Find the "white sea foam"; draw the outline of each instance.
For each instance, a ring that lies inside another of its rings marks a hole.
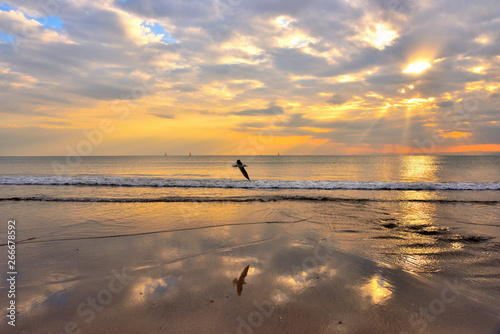
[[[255,180],[251,181],[227,179],[185,178],[134,177],[100,176],[45,176],[5,175],[0,177],[0,185],[75,186],[82,186],[97,187],[101,186],[116,187],[171,187],[194,188],[216,188],[239,189],[306,189],[329,190],[418,190],[458,190],[463,191],[500,190],[500,182],[399,182],[377,181],[322,181],[300,180]]]

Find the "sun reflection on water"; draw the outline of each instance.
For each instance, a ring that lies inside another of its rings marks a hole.
[[[421,225],[429,225],[433,224],[435,216],[436,207],[434,203],[424,202],[400,202],[400,209],[402,210],[402,214],[400,218],[404,225],[408,226]]]
[[[439,161],[439,157],[431,156],[401,156],[401,176],[402,180],[409,182],[436,182],[438,179],[437,174],[440,169]]]
[[[436,204],[432,202],[409,202],[405,201],[400,203],[400,209],[402,213],[400,218],[401,226],[404,232],[405,243],[406,247],[399,247],[397,251],[398,255],[396,260],[401,266],[405,270],[412,272],[424,272],[428,273],[440,271],[440,262],[434,256],[444,250],[436,245],[436,236],[444,231],[436,225]],[[427,200],[439,197],[435,193],[427,192],[402,192],[402,198],[407,199]]]

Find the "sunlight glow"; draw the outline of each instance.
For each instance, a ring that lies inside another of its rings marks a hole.
[[[387,46],[391,45],[394,39],[396,39],[398,36],[397,32],[389,29],[389,28],[382,24],[376,24],[375,28],[371,27],[364,32],[364,36],[363,40],[380,50],[384,49]]]
[[[436,164],[438,158],[429,156],[409,156],[401,158],[401,165],[402,169],[401,174],[402,179],[408,182],[433,182],[437,180],[436,172],[438,172],[438,168]]]
[[[471,135],[471,133],[458,131],[451,131],[453,132],[443,133],[439,135],[442,137],[448,137],[455,138],[466,137]]]
[[[296,48],[301,48],[306,46],[310,43],[316,43],[318,40],[305,34],[301,32],[296,32],[298,33],[294,33],[288,34],[283,37],[277,37],[276,40],[279,47]]]
[[[476,37],[475,41],[482,44],[485,44],[489,42],[489,39],[485,36],[481,36],[477,38]]]
[[[291,23],[295,22],[296,20],[292,18],[285,16],[280,16],[276,18],[274,22],[276,22],[274,23],[280,27],[286,27]]]
[[[427,62],[416,62],[418,63],[413,63],[409,65],[408,66],[403,72],[404,73],[420,73],[431,67],[431,64]]]
[[[403,103],[408,104],[422,104],[420,103],[432,102],[436,100],[432,97],[428,99],[418,98],[413,98],[406,100],[402,101]]]
[[[474,68],[471,70],[475,73],[482,73],[483,71],[483,67],[481,66],[479,66]]]
[[[262,54],[263,50],[255,46],[251,38],[250,38],[243,36],[239,36],[228,42],[222,45],[222,48],[231,51],[242,51],[248,54],[253,55],[257,55]]]

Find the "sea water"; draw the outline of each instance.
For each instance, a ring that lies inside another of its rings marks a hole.
[[[492,156],[210,156],[48,157],[0,157],[0,210],[6,226],[8,220],[16,220],[16,236],[20,287],[23,298],[19,300],[19,309],[26,320],[40,317],[50,330],[76,317],[81,327],[86,325],[76,312],[80,302],[100,292],[99,287],[106,285],[112,270],[128,270],[137,277],[118,304],[113,303],[108,309],[119,313],[142,309],[143,300],[170,305],[169,299],[177,296],[180,302],[199,299],[201,304],[178,307],[188,314],[205,302],[203,295],[218,296],[217,289],[228,289],[223,299],[231,297],[233,273],[251,265],[249,289],[255,288],[258,280],[265,286],[279,286],[298,278],[285,276],[289,266],[302,263],[323,240],[330,240],[338,254],[352,254],[368,261],[352,260],[358,265],[341,271],[334,262],[305,270],[308,274],[295,283],[312,287],[320,283],[346,284],[345,291],[359,291],[361,299],[368,288],[378,306],[398,300],[402,309],[411,313],[414,301],[401,297],[409,288],[394,274],[401,271],[434,279],[438,284],[458,281],[472,299],[483,301],[486,306],[478,309],[498,308],[500,276],[498,257],[500,246],[500,157]],[[246,180],[238,169],[230,166],[238,159],[244,163],[251,180]],[[348,279],[356,288],[334,278],[355,273],[362,276]],[[413,329],[406,319],[409,313],[398,320],[402,329]],[[6,250],[7,232],[0,230],[0,247]],[[431,303],[434,293],[423,296],[418,305]],[[337,275],[327,278],[324,270]],[[6,292],[7,287],[2,283],[0,293]],[[295,295],[303,291],[290,288]],[[227,313],[230,324],[235,320]]]

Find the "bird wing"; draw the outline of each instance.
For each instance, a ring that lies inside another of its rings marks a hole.
[[[239,167],[239,169],[243,175],[246,179],[250,180],[250,179],[244,167]]]

